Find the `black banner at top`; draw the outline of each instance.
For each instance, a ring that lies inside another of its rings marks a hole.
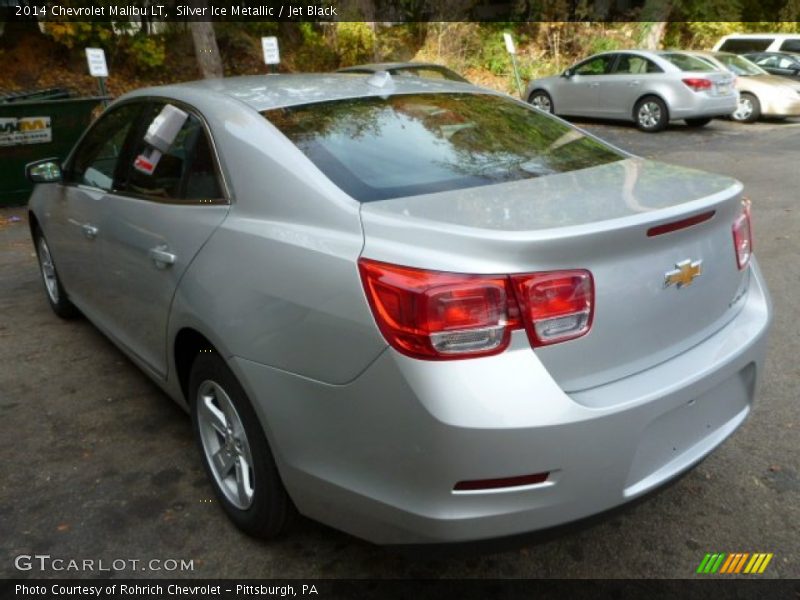
[[[783,21],[792,22],[800,20],[800,3],[790,0],[613,0],[245,0],[0,0],[0,20],[33,19],[40,21],[124,21],[128,20],[159,21],[261,21],[288,22],[353,21],[386,22],[484,21],[490,22],[575,21]]]

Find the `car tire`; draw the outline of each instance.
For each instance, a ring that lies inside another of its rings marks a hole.
[[[545,90],[535,90],[529,95],[528,102],[533,106],[551,114],[554,114],[554,107],[551,96]]]
[[[650,133],[660,132],[666,128],[669,121],[669,114],[666,104],[659,98],[655,96],[647,96],[642,98],[636,103],[633,114],[634,119],[638,128],[642,131]]]
[[[700,128],[706,125],[711,122],[712,118],[696,118],[692,119],[685,119],[686,125],[691,128]]]
[[[742,92],[739,99],[739,103],[736,110],[731,114],[731,118],[735,121],[743,123],[753,123],[760,118],[761,112],[760,102],[756,96],[748,92]]]
[[[212,349],[200,351],[192,366],[189,381],[189,394],[194,434],[205,470],[212,483],[216,497],[228,516],[239,529],[251,536],[264,539],[277,537],[288,529],[295,517],[296,510],[284,487],[263,429],[257,416],[240,383],[220,355]]]
[[[37,226],[34,230],[33,238],[40,271],[48,302],[56,315],[63,319],[73,319],[81,314],[69,299],[60,279],[48,244],[40,228]]]

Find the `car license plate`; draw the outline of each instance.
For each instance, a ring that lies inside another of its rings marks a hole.
[[[724,84],[717,84],[717,91],[718,95],[726,95],[730,93],[731,87],[730,89],[730,84],[726,83],[722,83]]]

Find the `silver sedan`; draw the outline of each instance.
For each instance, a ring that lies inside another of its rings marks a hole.
[[[598,513],[647,493],[694,466],[741,425],[752,409],[772,315],[769,296],[751,247],[750,210],[735,179],[635,158],[523,102],[467,84],[383,75],[281,75],[215,80],[139,90],[120,98],[92,125],[63,164],[47,160],[28,165],[28,176],[38,183],[29,202],[30,222],[48,302],[61,318],[83,313],[191,416],[200,456],[222,509],[246,533],[267,538],[285,531],[295,511],[377,543],[411,543],[484,539],[544,528]]]
[[[727,116],[736,109],[738,95],[734,87],[734,77],[724,69],[718,69],[699,59],[675,52],[623,51],[603,53],[593,56],[565,70],[561,75],[534,80],[528,86],[524,97],[537,108],[563,116],[579,116],[632,121],[642,130],[648,132],[662,131],[671,121],[684,120],[690,127],[703,127],[714,117]]]

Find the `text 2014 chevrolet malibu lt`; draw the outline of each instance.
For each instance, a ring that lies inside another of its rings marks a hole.
[[[27,167],[37,186],[30,200],[31,225],[49,303],[60,317],[83,313],[172,397],[190,411],[201,456],[222,508],[246,533],[266,537],[285,531],[295,511],[377,543],[408,543],[473,540],[536,530],[592,515],[644,494],[692,467],[735,431],[751,410],[772,314],[769,296],[752,250],[750,209],[736,180],[633,157],[520,101],[466,84],[377,75],[309,75],[233,78],[138,90],[119,99],[92,125],[65,162],[40,161]]]

